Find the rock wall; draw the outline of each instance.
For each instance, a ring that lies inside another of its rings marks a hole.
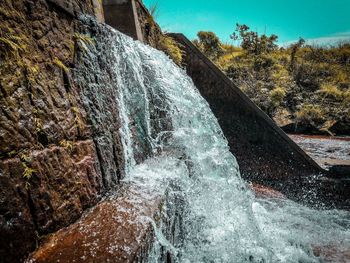
[[[55,0],[3,0],[0,9],[0,205],[0,262],[20,262],[29,252],[33,250],[42,237],[72,223],[79,218],[86,209],[96,204],[102,195],[110,189],[118,186],[120,179],[123,175],[123,165],[122,150],[118,133],[119,126],[118,107],[110,98],[114,88],[104,65],[109,62],[98,58],[91,59],[91,64],[81,64],[85,45],[94,45],[91,34],[79,17],[81,13],[96,16],[99,20],[103,20],[100,3],[95,0],[88,1],[76,0],[67,1]],[[103,93],[103,97],[96,96]]]

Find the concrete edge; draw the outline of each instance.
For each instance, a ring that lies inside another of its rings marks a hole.
[[[135,0],[132,0],[131,0],[132,8],[134,10],[132,10],[135,23],[135,27],[137,38],[138,41],[144,42],[143,36],[141,28],[140,21],[138,16],[136,4]],[[144,5],[143,7],[145,8]],[[137,1],[139,0],[136,0]]]

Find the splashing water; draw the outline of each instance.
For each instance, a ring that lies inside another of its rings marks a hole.
[[[106,31],[112,31],[110,35],[114,57],[111,63],[117,77],[116,84],[119,90],[117,100],[121,108],[120,115],[123,125],[120,131],[124,148],[127,175],[123,182],[136,184],[157,194],[164,195],[162,222],[154,222],[156,237],[148,262],[166,262],[167,255],[177,262],[323,262],[313,252],[314,247],[333,246],[350,247],[350,218],[348,213],[339,211],[315,211],[284,199],[259,199],[254,196],[240,176],[238,165],[234,156],[230,153],[228,144],[207,102],[202,98],[189,77],[163,53],[133,40],[122,34],[106,27]],[[143,162],[137,159],[139,155],[148,156],[147,160]]]

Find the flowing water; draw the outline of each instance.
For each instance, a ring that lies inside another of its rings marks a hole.
[[[285,199],[257,199],[240,176],[239,167],[234,156],[230,153],[228,144],[208,104],[201,96],[189,77],[163,53],[133,40],[126,36],[109,28],[103,30],[111,31],[110,38],[113,57],[110,63],[117,77],[116,82],[119,91],[116,100],[121,107],[120,116],[123,125],[120,130],[126,163],[126,176],[123,181],[127,184],[135,184],[151,192],[165,196],[162,208],[162,220],[153,221],[156,237],[148,262],[165,262],[170,258],[176,262],[324,262],[312,252],[318,247],[350,248],[350,218],[348,213],[340,211],[318,211],[307,208]],[[147,156],[147,160],[141,162],[137,156]]]

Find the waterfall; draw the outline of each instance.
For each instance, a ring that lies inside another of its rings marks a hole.
[[[156,238],[148,262],[165,262],[170,258],[176,262],[323,262],[312,253],[314,246],[350,246],[350,218],[348,213],[339,211],[315,211],[284,199],[256,198],[247,185],[240,177],[239,167],[235,158],[230,152],[228,145],[219,125],[208,104],[201,96],[190,78],[163,53],[130,38],[104,25],[99,25],[99,33],[95,33],[96,42],[103,44],[110,54],[109,66],[114,75],[115,99],[119,106],[119,115],[122,125],[119,131],[123,146],[126,172],[123,183],[137,185],[151,194],[164,196],[161,219],[151,221],[155,228]],[[104,56],[103,51],[96,48],[89,48],[90,57]]]

